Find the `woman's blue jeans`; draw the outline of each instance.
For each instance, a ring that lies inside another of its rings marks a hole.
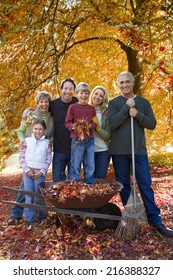
[[[71,163],[70,176],[70,180],[75,179],[76,181],[80,181],[81,165],[82,161],[84,165],[84,182],[88,184],[94,184],[94,171],[95,167],[94,160],[94,138],[88,139],[84,139],[83,141],[79,141],[78,138],[73,138],[71,144]]]
[[[160,215],[160,209],[156,206],[154,198],[154,194],[153,190],[151,186],[151,178],[149,165],[148,160],[148,156],[146,155],[135,155],[135,167],[136,179],[141,195],[146,210],[147,218],[148,216],[148,221],[150,225],[155,225],[160,224],[162,223]],[[124,206],[127,202],[131,189],[130,178],[131,162],[132,160],[131,155],[112,155],[112,160],[114,168],[116,180],[123,184],[124,188],[120,191],[121,199]]]
[[[24,183],[24,187],[26,191],[34,192],[35,193],[39,193],[39,190],[38,186],[40,183],[45,181],[45,176],[42,176],[36,180],[34,180],[25,173],[23,173]],[[38,215],[38,219],[40,219],[40,220],[45,217],[46,217],[47,213],[47,211],[31,209],[29,208],[25,208],[24,211],[24,213],[26,221],[30,222],[34,221],[36,212]],[[40,198],[31,196],[26,194],[25,195],[25,202],[26,204],[30,204],[45,205],[44,200]]]
[[[16,205],[12,208],[11,213],[12,217],[13,217],[17,219],[21,219],[23,215],[23,207],[19,206],[20,205]],[[18,193],[16,201],[18,203],[25,203],[25,195],[23,193],[19,192]],[[24,181],[23,178],[19,189],[22,190],[24,190]]]
[[[95,158],[95,167],[94,178],[99,178],[106,179],[107,173],[108,168],[110,160],[110,156],[108,150],[107,151],[97,152],[96,151],[94,156]]]

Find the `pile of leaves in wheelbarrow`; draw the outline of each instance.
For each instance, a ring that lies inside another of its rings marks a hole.
[[[25,225],[24,219],[21,220],[18,225],[12,226],[7,226],[7,222],[10,216],[11,206],[0,203],[0,258],[14,260],[63,260],[67,259],[74,260],[90,260],[94,259],[109,260],[151,260],[173,260],[173,238],[168,238],[160,237],[153,228],[146,224],[142,226],[141,231],[135,239],[131,240],[118,240],[115,235],[115,231],[110,229],[102,231],[96,231],[91,222],[84,223],[82,217],[66,216],[62,217],[63,224],[56,226],[56,214],[50,212],[47,218],[31,230],[28,230]],[[160,208],[163,221],[168,227],[172,228],[173,210],[173,179],[172,168],[156,166],[152,168],[153,187],[155,194],[155,199],[157,204]],[[3,186],[15,187],[20,185],[22,177],[21,173],[15,175],[9,173],[5,174],[0,174],[0,202],[2,199],[9,200],[15,200],[17,194],[10,192],[9,193],[1,188]],[[119,195],[117,193],[110,201],[116,204],[123,210]],[[113,171],[111,166],[107,177],[113,178]],[[47,180],[51,180],[51,175],[49,172]]]
[[[113,196],[114,193],[118,192],[118,190],[122,187],[114,180],[103,180],[95,179],[95,184],[91,185],[87,184],[83,182],[79,182],[75,180],[73,180],[62,182],[54,183],[51,185],[42,189],[43,193],[44,196],[48,198],[53,198],[57,199],[57,201],[65,203],[68,198],[77,198],[82,202],[84,201],[86,197],[90,197],[91,199],[94,195],[95,198],[99,196],[104,196],[110,194]]]

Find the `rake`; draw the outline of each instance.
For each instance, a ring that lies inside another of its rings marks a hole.
[[[131,239],[135,238],[138,233],[139,233],[141,226],[142,223],[147,221],[147,218],[144,205],[136,191],[136,185],[135,166],[135,162],[134,141],[134,124],[133,117],[131,117],[131,133],[132,163],[132,177],[133,175],[132,182],[131,190],[126,206],[125,204],[124,210],[122,214],[122,217],[116,229],[115,234],[116,234],[118,238],[127,239]]]

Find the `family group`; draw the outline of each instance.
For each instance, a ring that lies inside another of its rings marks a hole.
[[[134,141],[135,167],[136,179],[145,208],[149,224],[155,228],[162,236],[173,237],[173,231],[165,226],[162,221],[160,214],[160,210],[156,205],[153,192],[147,151],[145,137],[145,129],[153,130],[156,125],[156,120],[150,102],[146,99],[134,93],[135,78],[131,72],[121,72],[117,79],[117,83],[122,93],[110,100],[106,89],[101,86],[96,86],[91,92],[88,83],[80,82],[77,86],[73,78],[67,78],[63,80],[60,87],[61,95],[57,99],[53,100],[48,92],[39,92],[36,97],[36,109],[27,109],[23,112],[21,124],[17,132],[21,145],[19,160],[23,170],[23,179],[20,187],[27,191],[38,192],[38,184],[45,181],[46,175],[52,159],[52,177],[54,182],[58,182],[62,181],[75,179],[77,181],[81,181],[81,170],[83,166],[84,182],[92,186],[95,178],[99,178],[106,179],[108,169],[111,158],[113,166],[116,180],[121,183],[123,187],[120,192],[121,199],[124,206],[126,205],[131,189],[131,167],[132,159],[131,136],[131,119],[133,119],[134,131]],[[18,222],[22,217],[24,211],[25,220],[28,226],[35,224],[36,211],[16,205],[11,209],[11,217],[8,222],[8,225],[12,225]],[[34,202],[32,197],[26,194],[25,196],[19,193],[17,198],[17,202],[30,204],[37,203],[41,203],[39,196]],[[44,211],[37,211],[37,221],[46,217],[47,213]],[[53,151],[53,161],[52,158],[52,149]]]

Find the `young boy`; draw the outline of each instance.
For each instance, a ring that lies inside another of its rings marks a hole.
[[[95,108],[87,103],[88,101],[90,93],[90,89],[88,84],[82,82],[77,85],[76,90],[77,97],[78,99],[78,103],[72,104],[68,109],[65,123],[66,127],[70,130],[70,137],[72,138],[71,147],[71,164],[69,179],[75,179],[76,181],[80,181],[81,162],[83,162],[84,168],[84,179],[85,183],[90,184],[94,184],[94,172],[95,168],[94,159],[94,137],[93,130],[95,130],[96,126],[92,119],[96,115]]]
[[[33,133],[31,137],[27,137],[22,143],[21,148],[19,159],[21,165],[23,169],[24,187],[25,190],[28,191],[38,193],[38,184],[45,181],[45,176],[51,163],[51,145],[49,140],[45,138],[44,133],[46,129],[46,125],[44,120],[37,119],[33,124],[32,131]],[[24,211],[27,226],[35,225],[35,217],[36,211],[33,209],[25,208]],[[26,194],[25,197],[25,204],[33,204],[38,201],[38,199]],[[43,211],[38,211],[38,219],[40,220],[46,216],[46,213]],[[40,200],[39,202],[38,204],[40,204]]]

